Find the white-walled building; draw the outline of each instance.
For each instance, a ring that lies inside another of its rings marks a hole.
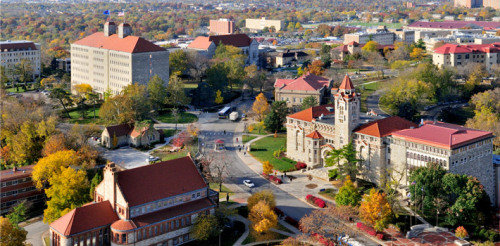
[[[490,70],[491,66],[496,64],[500,64],[500,43],[494,43],[492,44],[484,44],[480,45],[472,44],[468,45],[446,44],[434,50],[433,57],[433,64],[439,67],[459,67],[465,65],[469,63],[477,63],[484,64],[487,70]]]
[[[8,41],[0,41],[0,65],[8,69],[12,69],[23,60],[26,60],[30,62],[33,70],[33,75],[39,76],[41,73],[41,55],[40,44],[29,41],[22,40],[18,41],[6,40]]]
[[[169,79],[169,52],[165,49],[154,44],[140,37],[135,36],[131,36],[132,30],[129,24],[123,23],[117,27],[114,22],[107,22],[104,27],[104,32],[98,32],[90,35],[71,44],[71,83],[72,87],[78,84],[90,84],[95,92],[102,94],[108,91],[114,95],[118,94],[127,86],[133,83],[147,84],[153,75],[157,75],[167,84]]]

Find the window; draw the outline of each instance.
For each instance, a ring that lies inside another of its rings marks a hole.
[[[179,220],[176,220],[175,223],[175,227],[178,228],[179,228]]]
[[[122,234],[122,243],[126,243],[126,234]],[[88,243],[87,245],[89,245]]]

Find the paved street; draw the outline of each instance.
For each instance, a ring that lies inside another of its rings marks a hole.
[[[49,230],[49,226],[42,221],[38,221],[38,222],[33,223],[23,228],[28,232],[27,237],[27,242],[33,245],[34,246],[43,246],[42,239],[42,234],[47,231]]]

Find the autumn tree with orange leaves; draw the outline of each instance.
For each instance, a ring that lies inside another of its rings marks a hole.
[[[320,60],[316,60],[309,64],[305,71],[315,75],[320,76],[322,76],[324,72],[324,63]]]
[[[363,200],[360,206],[359,211],[360,216],[363,221],[378,231],[382,231],[387,228],[392,218],[392,211],[391,207],[386,198],[386,194],[378,192],[374,189],[371,189],[369,194],[363,196]]]

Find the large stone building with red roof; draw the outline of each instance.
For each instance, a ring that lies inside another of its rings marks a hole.
[[[327,103],[331,98],[331,93],[333,82],[332,80],[309,73],[307,73],[295,79],[276,79],[274,84],[275,92],[275,99],[278,101],[286,101],[288,107],[295,111],[302,106],[303,99],[311,96],[315,97],[317,102],[321,104]]]
[[[334,104],[313,107],[287,116],[287,157],[307,164],[312,169],[311,174],[324,179],[328,179],[328,170],[334,167],[325,167],[325,159],[331,150],[341,148],[351,141],[361,160],[361,171],[359,177],[379,185],[392,178],[397,180],[402,179],[402,183],[406,184],[410,169],[416,167],[423,166],[430,162],[437,163],[450,172],[470,175],[478,178],[484,186],[492,201],[495,201],[495,189],[497,189],[492,161],[492,140],[494,136],[489,132],[471,129],[452,124],[434,122],[419,125],[396,116],[385,118],[360,113],[360,96],[356,90],[347,74],[334,97]],[[400,189],[407,193],[405,184]]]
[[[439,67],[458,67],[463,66],[469,63],[475,63],[484,64],[487,70],[490,70],[492,66],[500,64],[500,43],[495,43],[491,44],[471,44],[467,45],[447,44],[435,49],[433,55],[433,64]]]
[[[51,245],[112,245],[178,245],[195,239],[190,234],[191,226],[200,214],[213,214],[218,194],[210,190],[207,184],[200,174],[191,156],[181,158],[118,172],[114,163],[108,163],[104,170],[104,179],[96,188],[94,192],[94,201],[79,208],[74,209],[57,220],[50,224]]]
[[[189,44],[187,48],[198,52],[206,57],[211,58],[214,56],[217,46],[221,43],[225,45],[229,45],[234,46],[242,50],[242,53],[247,56],[246,65],[257,64],[259,57],[258,43],[256,40],[249,37],[245,34],[229,34],[225,35],[211,35],[207,37],[201,36],[198,37]]]
[[[126,23],[122,23],[117,27],[114,22],[106,22],[104,26],[104,32],[98,32],[90,35],[71,44],[71,83],[72,87],[78,84],[90,84],[95,92],[102,94],[109,91],[113,95],[119,94],[125,87],[133,83],[147,84],[152,76],[157,75],[166,83],[169,81],[169,52],[165,49],[152,43],[140,37],[132,36],[132,30],[130,25]]]

